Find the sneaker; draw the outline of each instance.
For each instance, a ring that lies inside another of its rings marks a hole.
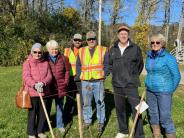
[[[98,126],[98,132],[102,132],[104,127],[104,124],[103,123],[99,123]]]
[[[65,132],[65,128],[58,128],[60,132],[60,133],[64,133]]]
[[[84,129],[90,128],[88,127],[92,124],[88,123],[84,123],[83,126]]]
[[[41,133],[39,133],[38,136],[38,138],[47,138],[47,136],[45,134]]]
[[[36,136],[30,135],[27,137],[32,138],[36,138]]]
[[[128,134],[118,133],[115,138],[128,138]]]

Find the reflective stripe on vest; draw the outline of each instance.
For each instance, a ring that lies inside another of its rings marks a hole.
[[[82,48],[79,51],[79,56],[81,63],[81,72],[80,79],[83,80],[99,79],[103,79],[104,77],[104,65],[103,65],[105,53],[107,49],[106,47],[98,46],[96,46],[93,56],[91,57],[89,49],[89,47],[87,46]]]
[[[65,48],[64,55],[69,58],[69,61],[71,65],[70,74],[70,76],[75,76],[76,74],[76,66],[77,54],[76,57],[72,49],[70,48]]]

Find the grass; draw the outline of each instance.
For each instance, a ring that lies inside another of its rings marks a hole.
[[[15,98],[16,92],[19,88],[21,83],[21,67],[0,67],[0,96],[1,94],[0,103],[0,137],[5,138],[26,138],[27,136],[26,132],[27,126],[27,110],[21,109],[17,109],[15,105]],[[84,138],[94,138],[98,137],[105,138],[111,138],[115,137],[116,133],[118,132],[117,121],[117,117],[115,111],[113,99],[113,93],[106,93],[105,104],[106,102],[106,111],[107,123],[104,132],[100,135],[96,132],[97,127],[97,123],[96,118],[94,112],[94,121],[92,125],[88,130],[84,130]],[[176,126],[177,134],[177,138],[183,138],[184,136],[184,109],[183,107],[184,103],[184,86],[179,86],[177,90],[174,94],[173,99],[172,117],[174,122]],[[79,137],[78,124],[77,119],[77,115],[75,115],[72,122],[66,126],[67,132],[64,134],[60,134],[56,128],[54,128],[54,133],[57,138],[65,137],[66,138],[74,138]],[[151,133],[148,122],[147,123],[146,113],[143,113],[143,118],[145,118],[144,125],[144,130],[147,138],[151,137]],[[105,82],[105,88],[112,90],[111,80],[109,76]],[[140,93],[145,90],[144,86],[139,88]],[[52,112],[53,117],[55,113],[55,109],[53,105]],[[141,75],[141,82],[143,82],[144,77]],[[130,121],[130,129],[133,121]],[[49,132],[47,132],[48,136],[51,137]]]

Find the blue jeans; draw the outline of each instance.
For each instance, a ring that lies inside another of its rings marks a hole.
[[[60,98],[55,98],[56,110],[56,127],[59,128],[64,128],[63,115],[63,102],[64,98],[62,97]]]
[[[150,120],[149,120],[151,125],[158,125],[160,124],[165,130],[166,134],[168,134],[175,133],[176,131],[175,127],[171,118],[171,112],[172,98],[172,94],[168,93],[160,93],[152,92],[147,90],[147,103],[149,106],[149,108],[148,108]]]
[[[98,80],[100,81],[82,81],[82,92],[83,108],[83,112],[84,122],[87,123],[91,123],[92,121],[92,103],[93,95],[95,100],[96,105],[97,113],[96,115],[98,120],[98,123],[104,123],[105,119],[105,106],[104,99],[105,95],[104,90],[103,80]]]

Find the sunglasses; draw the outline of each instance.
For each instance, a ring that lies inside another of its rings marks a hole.
[[[43,52],[39,51],[33,51],[34,54],[41,54]]]
[[[79,39],[74,39],[74,41],[82,42],[81,41],[83,40]]]
[[[158,41],[154,42],[152,40],[151,44],[155,44],[159,45],[161,42]]]
[[[96,38],[88,38],[87,41],[96,40]]]

